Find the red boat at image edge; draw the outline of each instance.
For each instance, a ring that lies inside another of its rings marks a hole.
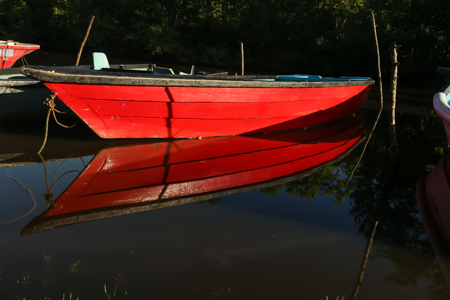
[[[103,149],[94,157],[80,174],[44,213],[36,218],[22,230],[21,235],[27,235],[58,227],[89,221],[203,201],[289,182],[312,174],[340,160],[353,150],[363,139],[364,133],[361,113],[340,122],[304,130],[242,136],[166,141],[127,145]]]
[[[438,258],[448,284],[450,284],[450,193],[450,153],[448,152],[443,155],[439,161],[429,173],[418,180],[417,184],[416,193],[419,211],[428,234],[429,239]]]
[[[35,44],[22,43],[10,40],[6,41],[0,40],[0,69],[12,67],[18,59],[40,48],[40,46]]]
[[[186,138],[228,136],[253,133],[283,131],[322,124],[353,114],[362,108],[374,81],[366,77],[353,77],[323,78],[319,76],[297,75],[283,76],[193,75],[155,74],[150,71],[112,69],[108,68],[83,70],[67,67],[51,67],[25,66],[20,68],[23,74],[41,81],[63,102],[81,118],[99,137],[112,139],[121,138]]]
[[[442,119],[445,131],[448,144],[450,145],[450,103],[449,105],[450,99],[450,83],[448,83],[443,87],[434,95],[433,100],[433,106],[435,111],[438,116]]]

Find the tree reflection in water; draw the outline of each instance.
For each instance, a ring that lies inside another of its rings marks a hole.
[[[429,138],[442,126],[433,117],[399,115],[398,120],[398,138],[401,156],[390,157],[388,149],[390,144],[389,127],[382,124],[388,124],[387,117],[381,119],[372,139],[352,180],[345,186],[348,177],[361,154],[356,150],[344,159],[341,164],[330,166],[319,172],[286,184],[263,189],[261,193],[267,195],[276,195],[283,191],[290,197],[310,201],[317,200],[319,196],[332,196],[336,198],[335,206],[349,201],[352,208],[350,212],[358,226],[358,231],[369,240],[374,226],[378,222],[369,259],[386,259],[392,262],[396,269],[384,279],[405,290],[415,287],[422,281],[426,282],[431,293],[431,299],[450,299],[450,290],[429,240],[418,210],[415,185],[418,179],[438,162],[444,150],[448,148],[446,140]],[[365,123],[367,134],[370,124]],[[370,273],[370,260],[366,271]]]

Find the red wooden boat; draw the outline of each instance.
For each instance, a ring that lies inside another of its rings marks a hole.
[[[12,67],[17,60],[22,57],[40,48],[40,46],[34,44],[22,43],[11,41],[4,41],[0,40],[0,69]]]
[[[450,144],[450,104],[449,106],[450,98],[450,84],[446,84],[440,91],[434,95],[433,104],[434,109],[438,116],[442,118],[445,130],[448,143]]]
[[[79,70],[68,68],[60,68],[28,66],[21,68],[21,73],[41,81],[102,138],[185,138],[227,136],[264,132],[271,132],[295,129],[322,124],[353,114],[362,108],[373,81],[369,78],[354,77],[326,78],[300,75],[286,76],[170,75],[153,74],[145,71]]]
[[[450,284],[450,153],[446,153],[441,159],[431,172],[419,180],[417,184],[417,197],[420,214],[435,252],[438,257],[448,283]]]
[[[26,227],[22,230],[22,236],[62,226],[93,220],[201,201],[287,182],[313,173],[341,159],[353,149],[363,138],[362,117],[350,117],[346,121],[305,130],[243,136],[167,141],[155,144],[142,144],[108,148],[99,152],[75,180],[42,215],[37,217]]]

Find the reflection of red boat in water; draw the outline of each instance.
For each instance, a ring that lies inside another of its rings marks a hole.
[[[22,236],[56,227],[87,221],[211,199],[235,193],[257,189],[265,186],[278,184],[311,174],[342,158],[362,140],[363,136],[362,120],[359,115],[341,122],[305,130],[232,137],[181,140],[161,142],[154,144],[141,144],[110,148],[100,151],[70,186],[63,192],[52,206],[40,216],[36,218],[22,231]]]
[[[450,285],[450,153],[446,153],[441,159],[431,172],[419,180],[417,186],[417,196],[420,213],[425,226],[434,249],[441,263],[442,268]]]

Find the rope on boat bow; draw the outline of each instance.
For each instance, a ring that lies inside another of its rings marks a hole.
[[[48,130],[50,115],[52,113],[57,124],[65,128],[71,128],[75,126],[77,124],[78,120],[72,125],[70,126],[65,125],[59,122],[56,116],[56,112],[62,114],[67,113],[58,110],[55,108],[56,104],[54,102],[56,95],[55,93],[52,93],[44,102],[45,105],[49,106],[49,110],[48,110],[46,122],[46,129],[44,141],[40,149],[36,154],[40,154],[44,148],[45,145],[47,141],[48,135]]]
[[[24,56],[21,57],[22,65],[24,66],[28,66],[29,64]]]

